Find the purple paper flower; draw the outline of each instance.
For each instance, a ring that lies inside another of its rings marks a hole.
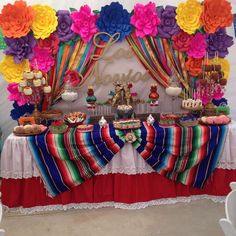
[[[170,38],[180,32],[180,29],[176,22],[176,18],[175,20],[176,14],[176,7],[170,6],[166,6],[165,9],[162,7],[159,8],[157,12],[158,16],[160,17],[161,21],[160,25],[158,27],[158,36],[164,38]]]
[[[233,37],[229,36],[226,32],[225,29],[221,29],[219,30],[213,34],[209,34],[207,40],[208,47],[207,49],[209,58],[213,58],[218,52],[218,57],[223,58],[229,53],[228,50],[229,47],[233,45]]]
[[[58,25],[56,31],[56,33],[60,41],[64,42],[68,41],[75,38],[75,33],[71,30],[71,26],[73,22],[73,21],[70,15],[70,12],[66,10],[58,10],[56,16],[57,14],[58,20]]]
[[[19,38],[5,38],[5,41],[7,45],[8,46],[4,52],[8,55],[12,55],[14,57],[14,61],[17,63],[21,63],[21,61],[25,59],[29,59],[29,60],[33,58],[33,48],[36,44],[36,40],[34,38],[32,34],[27,34],[29,35]]]

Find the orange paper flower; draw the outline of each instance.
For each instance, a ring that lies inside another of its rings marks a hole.
[[[185,64],[187,71],[189,71],[190,75],[193,76],[197,76],[201,74],[202,72],[202,67],[203,59],[194,59],[196,58],[189,57],[187,62]]]
[[[18,38],[25,36],[29,33],[34,17],[34,13],[32,8],[31,7],[26,5],[26,2],[22,1],[17,1],[12,5],[13,4],[8,4],[4,6],[1,12],[0,17],[0,27],[2,28],[2,32],[5,37],[9,37]]]
[[[209,33],[214,33],[220,28],[224,28],[230,26],[233,22],[233,14],[231,13],[232,7],[230,3],[225,0],[205,0],[203,4],[203,11],[200,18],[206,32]]]

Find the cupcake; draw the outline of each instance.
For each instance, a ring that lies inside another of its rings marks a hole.
[[[25,80],[21,80],[20,82],[19,80],[19,86],[22,87],[26,87],[27,85],[26,81]]]
[[[23,77],[28,80],[32,80],[34,77],[34,75],[32,71],[26,71],[23,73]]]
[[[39,79],[34,79],[33,81],[33,85],[36,87],[40,87],[41,85],[41,80]]]
[[[23,90],[24,94],[28,96],[32,95],[33,91],[32,92],[32,88],[28,87],[25,87]]]
[[[44,86],[43,90],[45,94],[51,93],[51,86]]]
[[[34,77],[37,79],[41,79],[43,75],[42,76],[42,72],[38,70],[34,70],[33,73],[34,73]]]

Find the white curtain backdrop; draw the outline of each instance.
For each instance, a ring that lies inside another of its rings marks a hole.
[[[7,84],[3,79],[0,75],[0,126],[3,132],[3,140],[11,133],[14,126],[17,122],[12,121],[10,115],[10,111],[12,108],[12,103],[7,100],[8,91],[6,90]],[[230,48],[230,52],[227,58],[230,62],[231,68],[230,76],[225,97],[227,98],[231,109],[231,117],[236,120],[236,104],[235,106],[236,98],[236,94],[235,90],[236,86],[236,77],[235,79],[236,71],[236,61],[235,57],[236,53],[236,39],[235,39],[233,26],[227,29],[228,34],[234,37],[235,44]],[[36,4],[47,4],[53,7],[57,10],[62,9],[69,9],[70,7],[78,9],[83,5],[87,4],[94,10],[99,10],[103,5],[109,4],[114,1],[102,0],[98,1],[90,0],[84,1],[86,0],[62,0],[58,1],[54,0],[26,0],[27,4],[31,5]],[[118,1],[128,10],[131,11],[136,3],[141,3],[146,4],[151,0],[137,0],[139,1],[131,0],[127,1],[123,0]],[[158,1],[153,1],[158,5],[172,5],[176,6],[181,1],[175,0],[160,0]],[[14,0],[0,0],[0,9],[8,3],[14,3]],[[233,13],[236,13],[236,1],[230,1],[233,7]],[[0,51],[0,60],[3,55]]]

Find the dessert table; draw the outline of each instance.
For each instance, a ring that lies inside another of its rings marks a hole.
[[[7,138],[4,144],[1,156],[1,170],[2,184],[1,188],[2,194],[2,202],[6,209],[23,213],[30,213],[38,211],[75,209],[88,208],[96,208],[108,206],[130,209],[137,209],[153,205],[164,204],[172,204],[178,202],[189,202],[190,200],[206,198],[219,202],[223,201],[230,190],[229,183],[236,180],[236,122],[231,122],[228,126],[228,130],[221,156],[213,173],[206,182],[203,188],[196,188],[172,181],[158,174],[147,164],[134,147],[130,144],[126,143],[107,165],[93,177],[70,191],[65,192],[53,198],[49,196],[46,190],[39,171],[29,147],[26,137],[17,137],[12,134]]]

